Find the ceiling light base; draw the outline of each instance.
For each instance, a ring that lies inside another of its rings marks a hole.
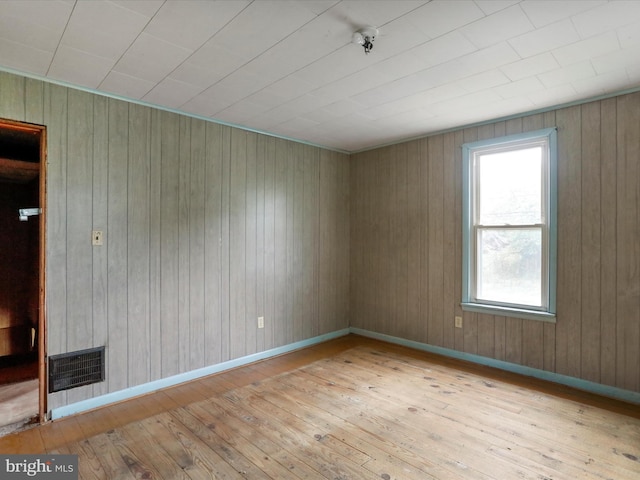
[[[357,31],[353,34],[352,43],[358,44],[364,47],[365,54],[367,54],[372,50],[374,41],[379,32],[375,27],[367,26]]]

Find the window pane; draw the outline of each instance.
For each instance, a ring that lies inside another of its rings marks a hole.
[[[534,147],[525,149],[482,155],[478,157],[479,223],[483,225],[503,225],[536,224],[541,223],[542,219],[541,204],[541,171],[542,147]]]
[[[541,229],[480,229],[478,233],[477,284],[477,298],[484,300],[542,307],[541,291],[542,279],[541,259],[542,255]]]

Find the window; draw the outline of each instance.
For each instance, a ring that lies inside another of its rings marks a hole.
[[[556,231],[556,129],[547,129],[534,132],[467,144],[463,145],[463,289],[462,306],[464,310],[555,322]]]

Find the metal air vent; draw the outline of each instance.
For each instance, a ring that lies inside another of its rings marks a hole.
[[[104,381],[105,377],[105,346],[95,348],[51,356],[49,358],[49,393],[52,393],[98,382]]]

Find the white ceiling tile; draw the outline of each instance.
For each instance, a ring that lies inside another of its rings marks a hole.
[[[201,89],[205,89],[216,83],[225,76],[213,65],[207,67],[195,64],[187,61],[183,63],[170,73],[169,77],[166,77],[180,82],[192,84],[201,87]]]
[[[640,58],[640,43],[638,45],[599,56],[591,59],[591,62],[597,74],[600,74],[628,67],[638,63],[638,58]]]
[[[640,44],[640,21],[621,27],[617,31],[617,33],[621,48],[627,48],[635,46]]]
[[[318,123],[303,117],[297,117],[282,123],[277,126],[277,130],[283,134],[287,136],[297,136],[299,133],[314,127],[318,125]]]
[[[38,50],[54,53],[62,33],[62,29],[55,29],[35,24],[23,16],[15,16],[8,14],[3,14],[1,9],[3,2],[0,1],[0,38]],[[25,32],[30,32],[26,36]]]
[[[531,76],[546,72],[558,68],[559,64],[553,55],[549,51],[541,54],[526,58],[500,67],[501,70],[513,81],[519,80]]]
[[[191,51],[157,38],[143,32],[131,46],[124,56],[118,61],[113,70],[121,73],[155,82],[161,81],[188,57],[192,53]]]
[[[630,0],[620,0],[618,1],[611,1],[580,14],[575,15],[572,19],[574,26],[583,39],[626,25],[637,22],[640,17],[640,1]]]
[[[214,2],[198,0],[171,0],[164,3],[145,29],[147,33],[168,42],[188,49],[195,50],[214,35],[244,9],[250,2],[246,0],[239,0]]]
[[[165,0],[110,0],[111,2],[116,4],[122,7],[146,16],[150,18],[155,14],[165,2]]]
[[[434,68],[426,68],[420,71],[363,92],[354,96],[354,100],[363,105],[368,107],[395,100],[411,95],[434,86],[440,85],[449,80],[457,79],[465,75],[465,67],[461,66],[459,57],[463,57],[476,49],[467,39],[458,32],[455,32],[431,41],[411,51],[420,61]]]
[[[550,88],[595,76],[596,73],[590,61],[584,61],[579,63],[574,64],[554,70],[538,75],[538,77],[545,87]]]
[[[574,88],[571,84],[564,84],[556,87],[546,88],[540,91],[530,93],[526,96],[533,104],[537,108],[542,108],[565,103],[571,102],[577,99],[578,95]]]
[[[369,25],[376,27],[383,27],[388,23],[408,13],[414,11],[429,1],[427,0],[415,1],[411,0],[379,1],[370,1],[364,2],[360,0],[342,0],[326,12],[327,15],[337,20],[348,28],[352,33],[354,29],[364,26]]]
[[[271,132],[342,149],[360,149],[473,122],[579,100],[604,93],[640,87],[640,2],[616,2],[511,0],[450,1],[275,0],[214,2],[206,0],[80,0],[0,1],[0,68],[34,73],[78,85],[91,86],[104,77],[97,89],[110,93],[232,123]],[[381,29],[373,50],[369,55],[350,41],[354,30],[368,23]]]
[[[478,48],[483,48],[503,41],[526,32],[533,30],[533,26],[518,4],[510,7],[478,20],[464,27],[459,30]]]
[[[520,2],[522,0],[475,0],[475,2],[478,6],[486,15],[490,15],[498,11],[502,10]]]
[[[629,80],[629,84],[624,87],[625,89],[632,88],[636,88],[640,83],[640,63],[636,62],[626,68],[628,75]]]
[[[549,0],[526,0],[520,4],[532,23],[538,28],[553,23],[566,19],[577,14],[597,7],[606,3],[606,0],[553,0],[553,4],[550,4]]]
[[[233,51],[235,55],[243,59],[243,63],[255,58],[262,53],[277,45],[281,41],[291,35],[316,17],[315,13],[304,5],[305,2],[281,1],[260,1],[252,3],[241,12],[216,35],[212,40],[215,44],[229,51]],[[323,37],[311,37],[307,41]]]
[[[23,22],[39,26],[51,30],[62,32],[66,25],[73,9],[74,5],[63,1],[45,0],[2,0],[0,3],[0,16],[10,16],[14,18],[20,18]]]
[[[218,112],[230,106],[231,104],[227,99],[227,93],[224,89],[211,87],[209,88],[182,105],[181,109],[191,113],[208,117],[214,116],[216,112]]]
[[[504,99],[507,99],[519,96],[525,96],[537,91],[544,90],[544,86],[537,77],[527,77],[526,78],[495,87],[493,91],[499,95]]]
[[[140,99],[155,86],[155,83],[139,78],[112,71],[113,72],[109,73],[100,86],[100,90],[127,98]]]
[[[412,53],[426,64],[427,67],[436,66],[478,50],[466,37],[459,32],[453,32],[435,39],[412,49]]]
[[[149,20],[146,16],[131,11],[110,2],[98,1],[94,3],[84,2],[78,2],[61,40],[61,44],[101,57],[112,59],[114,63],[119,59],[140,34]]]
[[[564,21],[558,22],[511,39],[509,42],[521,57],[525,58],[540,54],[546,51],[558,48],[579,41],[580,37],[569,19]]]
[[[203,91],[200,87],[168,78],[166,78],[158,84],[141,99],[147,102],[162,105],[172,108],[178,108]]]
[[[0,38],[0,57],[2,60],[2,65],[19,71],[41,75],[45,75],[49,67],[53,55],[50,52],[37,49],[23,44],[19,44]]]
[[[48,72],[48,75],[55,79],[70,82],[84,87],[97,88],[108,74],[113,64],[111,60],[89,54],[85,52],[65,46],[60,46],[55,55]]]
[[[472,109],[478,106],[482,106],[495,103],[502,100],[497,94],[489,90],[483,90],[485,91],[476,92],[457,97],[441,102],[432,104],[429,108],[429,111],[434,115],[442,115],[459,110],[467,110]]]
[[[568,45],[552,51],[552,53],[560,65],[564,66],[583,61],[595,56],[596,57],[617,51],[620,47],[616,33],[613,30],[600,35]]]
[[[270,95],[274,95],[281,99],[293,99],[308,93],[316,87],[297,75],[290,75],[279,80],[273,83],[264,89],[264,92]]]
[[[498,70],[489,70],[465,78],[452,83],[451,86],[459,88],[465,92],[474,92],[491,88],[511,82],[503,73]]]
[[[435,0],[411,12],[410,20],[419,28],[423,30],[429,37],[434,38],[438,37],[486,16],[474,1],[460,0],[456,1],[444,0]]]
[[[572,85],[576,91],[581,95],[588,97],[611,93],[624,88],[629,85],[629,77],[626,68],[610,71],[604,74],[574,81]]]

